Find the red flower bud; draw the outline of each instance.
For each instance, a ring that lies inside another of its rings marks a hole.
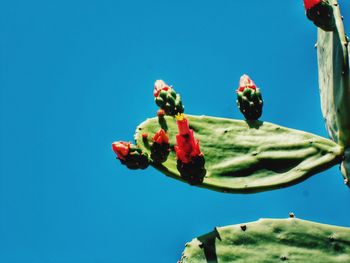
[[[237,92],[241,92],[246,88],[250,88],[254,90],[256,90],[256,86],[254,82],[253,83],[253,79],[252,81],[249,76],[244,74],[244,75],[241,76],[239,84],[239,89],[238,87]]]
[[[157,113],[157,115],[160,119],[161,118],[165,116],[165,111],[163,109],[159,109]]]
[[[125,160],[125,157],[129,154],[130,146],[131,145],[130,142],[126,142],[121,141],[117,142],[113,142],[112,145],[112,150],[117,154],[118,158],[118,159]]]
[[[163,144],[164,143],[169,144],[169,138],[165,131],[162,129],[161,129],[157,132],[156,132],[152,139],[153,141],[154,142],[159,144]]]
[[[168,86],[163,80],[157,80],[154,85],[154,97],[158,97],[159,93],[163,90],[166,91],[172,88],[170,87],[172,86]]]
[[[304,0],[304,6],[306,10],[313,8],[313,7],[323,1],[321,0]]]
[[[180,114],[176,116],[179,133],[176,136],[177,145],[174,148],[178,159],[180,159],[183,163],[187,163],[191,162],[192,158],[197,156],[201,156],[202,154],[200,150],[199,143],[199,141],[194,138],[194,134],[192,129],[189,128],[188,121],[184,116],[183,114]]]

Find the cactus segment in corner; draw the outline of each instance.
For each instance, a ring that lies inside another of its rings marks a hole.
[[[317,26],[325,31],[333,31],[335,28],[335,23],[334,19],[332,6],[330,4],[328,0],[304,0],[304,6],[306,10],[306,14],[309,19]]]
[[[349,182],[350,174],[350,98],[350,86],[349,53],[349,42],[344,30],[343,22],[338,2],[335,0],[329,0],[329,4],[332,6],[336,29],[332,32],[327,32],[318,28],[318,39],[317,43],[318,61],[319,81],[322,113],[325,120],[327,129],[330,136],[333,140],[345,148],[346,154],[344,163],[342,165],[342,172],[347,182]]]
[[[278,262],[282,261],[291,262],[323,263],[336,262],[350,262],[350,228],[327,225],[294,218],[287,219],[261,219],[255,222],[216,228],[212,232],[194,239],[190,242],[186,244],[185,249],[182,255],[181,263],[236,262],[252,262],[256,263],[265,262]]]
[[[292,185],[304,180],[316,173],[326,169],[341,161],[344,149],[332,141],[312,134],[279,126],[271,123],[259,121],[245,121],[203,116],[195,116],[187,115],[191,129],[195,132],[196,139],[200,141],[201,151],[204,155],[206,173],[202,182],[198,186],[218,191],[236,193],[250,193],[276,189]],[[168,116],[148,119],[137,127],[135,138],[136,142],[141,151],[150,155],[151,141],[143,140],[142,133],[154,134],[160,128],[160,119],[167,128],[171,151],[167,160],[161,164],[150,161],[152,165],[165,174],[178,180],[185,181],[178,173],[176,155],[174,149],[176,135],[178,130],[175,118]]]

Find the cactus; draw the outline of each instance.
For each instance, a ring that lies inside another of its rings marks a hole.
[[[240,84],[237,90],[237,105],[241,112],[247,120],[255,120],[259,119],[262,114],[263,101],[261,94],[260,89],[256,87],[253,81],[247,75],[243,75],[240,80]]]
[[[150,164],[168,176],[203,188],[230,193],[251,193],[277,189],[295,184],[336,164],[341,164],[341,170],[346,182],[350,187],[350,92],[349,41],[345,34],[337,0],[303,0],[307,16],[318,28],[318,39],[317,43],[319,78],[322,112],[331,141],[313,134],[284,127],[257,120],[261,117],[263,102],[260,91],[246,74],[242,76],[237,91],[237,104],[246,121],[204,116],[183,115],[184,110],[180,96],[173,88],[160,80],[156,81],[154,89],[155,102],[160,108],[156,118],[147,119],[137,127],[135,135],[136,146],[122,142],[113,143],[113,148],[122,164],[126,164],[130,169],[145,168]],[[186,244],[180,263],[221,262],[275,262],[279,261],[320,263],[325,262],[350,262],[350,228],[327,225],[298,219],[291,213],[289,219],[261,219],[256,222],[217,228],[212,232],[197,238]],[[151,139],[148,134],[157,134]]]
[[[258,121],[244,121],[203,116],[195,116],[187,115],[190,126],[194,131],[201,144],[201,150],[204,154],[206,174],[202,182],[198,186],[218,191],[234,193],[249,193],[270,190],[292,185],[304,180],[314,174],[341,162],[344,149],[330,140],[308,133],[279,126],[271,123]],[[177,168],[176,156],[174,148],[177,131],[176,119],[165,115],[164,120],[168,129],[171,151],[167,160],[162,164],[151,161],[151,165],[170,177],[183,181],[187,181],[180,174]],[[153,135],[159,128],[158,118],[151,118],[139,125],[136,131],[135,140],[140,149],[145,153],[150,153],[150,143],[142,138],[142,133],[146,132]]]
[[[156,81],[154,87],[154,95],[156,104],[162,108],[157,112],[158,118],[149,119],[139,126],[135,135],[136,144],[145,155],[152,156],[149,163],[168,176],[202,187],[223,192],[238,193],[249,193],[277,189],[295,184],[304,180],[316,173],[326,169],[341,162],[341,170],[346,182],[350,186],[350,104],[349,53],[348,39],[345,34],[337,0],[303,0],[307,15],[318,27],[318,62],[322,112],[325,119],[327,128],[332,141],[304,132],[286,128],[266,122],[258,121],[262,113],[263,102],[260,90],[247,75],[242,75],[237,92],[237,105],[247,121],[233,120],[213,117],[197,116],[189,116],[190,127],[186,128],[188,132],[176,136],[176,128],[174,116],[184,112],[180,95],[176,93],[174,89],[161,80]],[[151,142],[143,137],[142,132],[154,133],[160,128],[169,134],[170,144],[170,154],[160,154],[157,144]],[[202,144],[200,151],[198,140],[194,139],[194,132]]]
[[[164,81],[160,80],[155,81],[154,91],[154,95],[156,104],[163,110],[164,110],[165,114],[174,116],[175,115],[179,113],[183,113],[184,111],[184,107],[183,107],[180,95],[176,93],[176,92],[171,86],[167,85]]]
[[[173,88],[160,80],[156,81],[154,89],[155,102],[162,109],[157,112],[157,117],[148,119],[137,127],[135,135],[136,146],[122,142],[113,143],[113,148],[122,164],[126,164],[130,169],[145,168],[150,164],[163,173],[175,179],[212,190],[233,193],[251,193],[277,189],[295,184],[336,164],[341,164],[341,171],[347,184],[350,185],[350,92],[349,41],[345,34],[337,0],[303,0],[307,16],[318,28],[318,39],[317,43],[319,76],[322,114],[331,140],[309,133],[279,126],[271,123],[259,121],[262,111],[263,101],[260,91],[246,74],[242,76],[237,91],[237,104],[246,121],[204,116],[183,115],[184,110],[180,96]],[[186,244],[180,263],[221,262],[274,262],[278,261],[320,263],[325,262],[350,262],[350,228],[327,225],[298,219],[291,213],[289,219],[262,219],[251,223],[215,228],[214,231],[199,237]],[[155,134],[152,139],[147,134]]]
[[[317,51],[318,59],[319,79],[321,102],[322,113],[326,123],[326,127],[331,138],[340,145],[345,148],[345,160],[342,164],[341,169],[346,183],[349,183],[350,173],[350,93],[349,60],[349,41],[344,32],[343,22],[338,3],[336,0],[329,0],[329,4],[333,9],[333,15],[335,22],[335,29],[331,32],[327,32],[320,28],[318,30]]]
[[[125,165],[130,169],[145,169],[148,167],[149,163],[148,159],[148,155],[144,153],[136,146],[128,142],[115,142],[113,143],[112,144],[112,149],[116,154],[118,159],[120,160],[121,164]]]
[[[293,262],[323,263],[336,262],[350,262],[350,228],[327,225],[294,218],[286,219],[261,219],[255,222],[215,228],[212,232],[194,239],[189,243],[187,243],[180,262],[183,263],[248,262],[260,263],[261,262],[278,262],[282,261]]]
[[[309,19],[314,22],[315,25],[321,28],[325,31],[333,31],[335,28],[335,23],[333,13],[333,9],[328,0],[304,0],[304,5],[306,10],[306,14]]]
[[[182,113],[176,116],[178,129],[178,133],[176,136],[176,144],[174,147],[177,159],[177,163],[176,167],[179,172],[181,177],[188,182],[193,185],[198,184],[203,182],[203,179],[206,173],[205,164],[205,160],[203,154],[200,149],[199,141],[194,138],[194,134],[193,130],[189,128],[188,119]]]
[[[166,161],[170,152],[170,147],[168,135],[166,133],[163,129],[161,129],[157,132],[156,132],[152,139],[153,142],[150,149],[151,149],[151,157],[154,162],[158,163],[162,163]],[[146,141],[148,137],[143,137],[143,141]]]

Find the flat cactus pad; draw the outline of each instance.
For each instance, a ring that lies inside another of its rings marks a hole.
[[[252,262],[256,263],[265,262],[279,262],[283,261],[290,262],[326,263],[333,262],[350,262],[350,228],[327,225],[293,218],[287,219],[261,219],[255,222],[215,228],[212,232],[194,239],[189,243],[187,243],[180,262],[185,263],[199,263]]]
[[[326,122],[327,129],[331,138],[342,146],[350,147],[350,79],[349,56],[349,41],[345,33],[344,28],[343,21],[337,0],[329,0],[330,3],[334,10],[334,16],[336,23],[336,29],[331,32],[327,32],[321,29],[318,29],[318,37],[317,44],[318,58],[319,80],[322,112]]]
[[[317,45],[319,80],[321,103],[322,112],[324,117],[329,135],[334,141],[346,148],[346,152],[344,161],[340,167],[346,183],[350,188],[350,99],[350,78],[349,55],[349,40],[345,33],[342,16],[341,15],[339,5],[337,0],[329,0],[333,10],[336,27],[334,31],[328,32],[318,28],[318,36]]]
[[[341,161],[344,149],[332,141],[312,134],[275,125],[267,122],[257,121],[246,121],[203,116],[195,116],[187,115],[190,126],[194,131],[196,139],[199,139],[201,150],[204,154],[206,174],[203,181],[198,186],[224,192],[239,193],[250,193],[275,189],[292,185],[304,180],[314,174],[328,168]],[[135,138],[137,144],[143,152],[150,154],[151,138],[161,127],[166,128],[170,139],[171,151],[167,160],[162,164],[151,162],[151,164],[163,173],[169,176],[183,181],[176,167],[176,156],[174,150],[175,136],[178,132],[175,118],[167,116],[159,119],[155,118],[148,119],[137,127]],[[148,133],[148,140],[142,137],[142,133]]]

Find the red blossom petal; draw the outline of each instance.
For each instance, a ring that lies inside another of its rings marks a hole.
[[[162,141],[165,143],[169,143],[169,138],[165,131],[163,130],[161,131],[163,131],[161,135]]]
[[[120,142],[113,142],[112,145],[112,149],[117,155],[119,159],[125,160],[125,158],[129,153],[130,147],[130,143],[128,142],[118,141]]]
[[[304,6],[306,10],[313,8],[313,7],[323,1],[321,0],[304,0]]]
[[[192,153],[190,154],[195,157],[196,156],[198,156],[202,154],[200,150],[199,141],[200,140],[195,140],[195,141]]]
[[[189,134],[190,132],[188,121],[185,117],[182,117],[177,119],[177,124],[179,132],[179,134],[183,135],[185,134]]]
[[[202,155],[199,145],[199,141],[194,138],[194,133],[192,129],[189,129],[188,121],[183,115],[179,115],[178,117],[177,115],[177,121],[179,132],[180,133],[176,135],[176,140],[177,144],[174,148],[178,159],[180,159],[183,163],[187,163],[191,162],[192,158],[198,156]]]
[[[163,109],[159,109],[157,113],[157,116],[161,118],[165,116],[165,111]]]
[[[256,90],[256,86],[252,79],[247,75],[245,75],[245,74],[241,76],[239,83],[239,88],[235,91],[237,92],[241,92],[245,90],[243,89],[250,88],[254,90]]]
[[[166,91],[170,89],[171,87],[166,84],[163,80],[157,80],[154,85],[154,97],[158,97],[159,93],[163,90]]]
[[[165,131],[162,129],[161,129],[156,133],[155,134],[152,139],[154,143],[155,142],[159,144],[165,143],[169,143],[169,138]]]

